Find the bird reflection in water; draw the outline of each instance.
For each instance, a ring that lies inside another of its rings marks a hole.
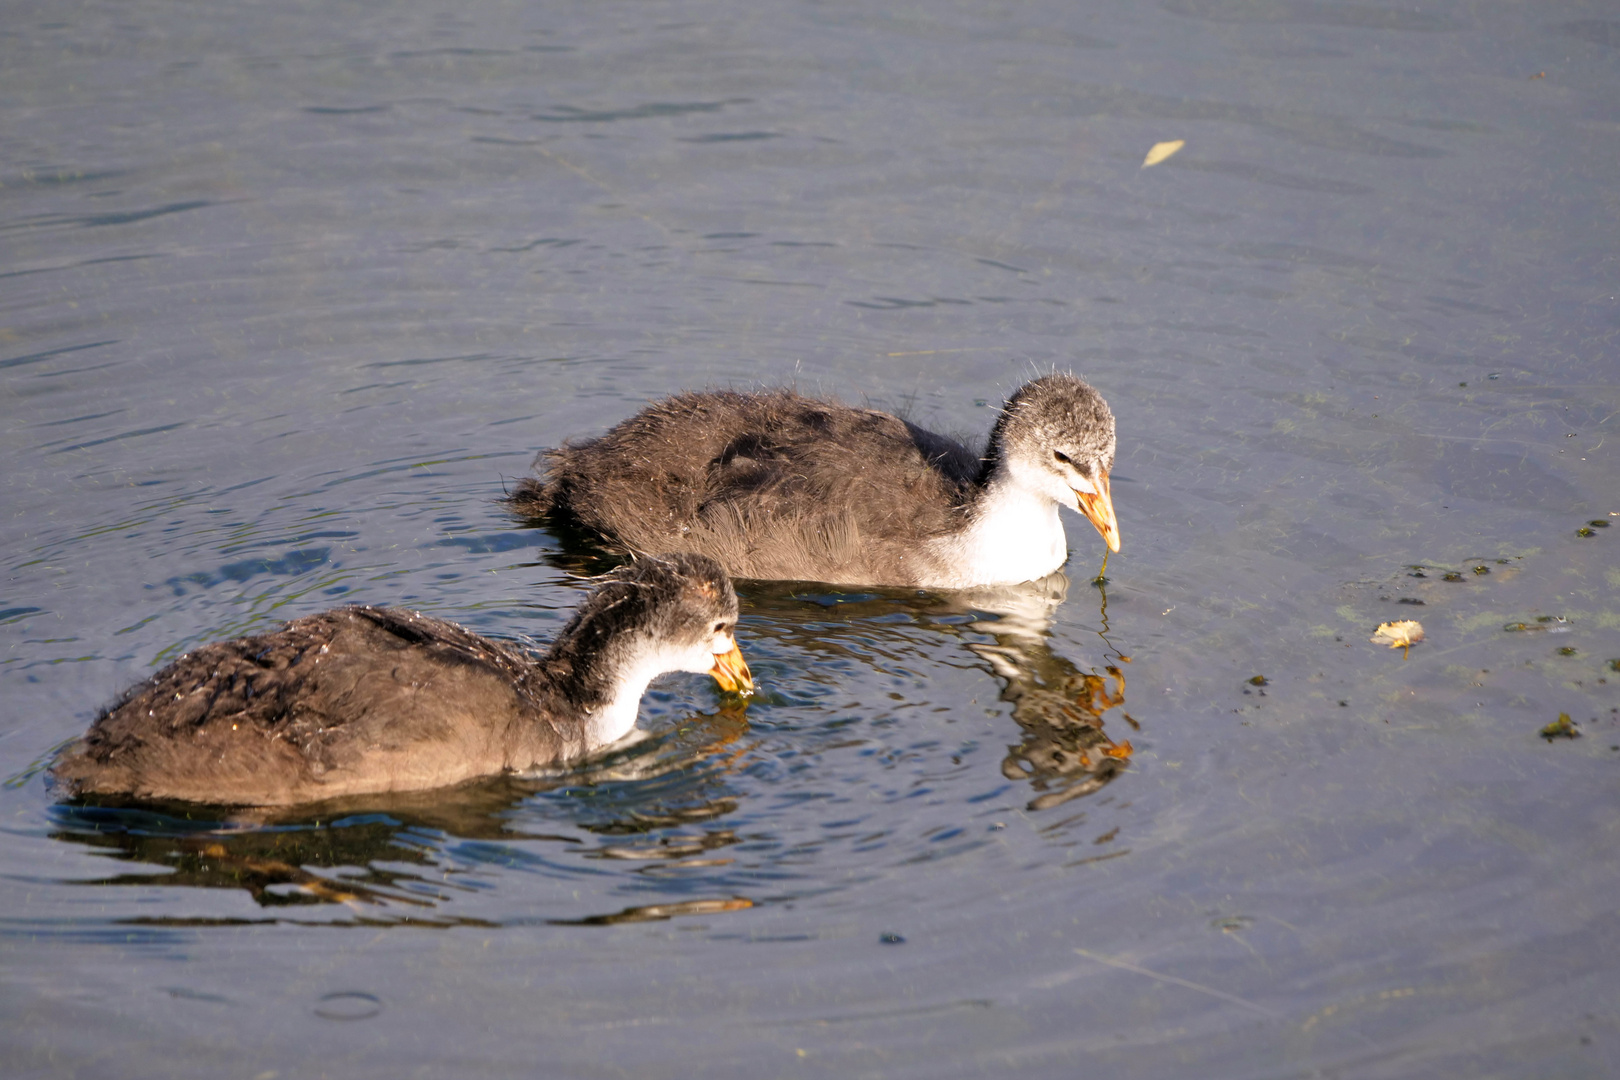
[[[1128,739],[1115,741],[1104,729],[1105,714],[1124,705],[1125,680],[1121,665],[1130,661],[1109,644],[1102,673],[1080,671],[1070,660],[1052,651],[1049,633],[1055,610],[1065,597],[1070,581],[1060,572],[1015,592],[979,598],[981,608],[999,617],[987,625],[995,644],[969,643],[968,648],[987,661],[1004,684],[1000,699],[1009,704],[1024,737],[1003,759],[1002,772],[1008,779],[1029,781],[1037,795],[1028,803],[1031,810],[1044,810],[1099,790],[1125,770],[1133,749]],[[1096,582],[1100,597],[1100,637],[1107,643],[1107,600],[1104,584]],[[1133,730],[1140,730],[1137,721],[1121,710],[1120,715]]]
[[[1071,585],[1067,576],[1058,572],[1031,583],[956,591],[920,592],[909,590],[816,591],[815,587],[761,582],[740,583],[745,609],[755,616],[748,633],[757,641],[780,637],[780,648],[818,659],[868,658],[871,651],[884,651],[876,635],[891,633],[907,639],[923,628],[959,637],[972,653],[984,660],[1002,685],[1001,695],[1023,735],[1019,743],[1009,746],[1001,771],[1010,779],[1029,782],[1035,793],[1028,808],[1039,811],[1100,790],[1126,768],[1133,749],[1128,740],[1115,740],[1105,730],[1105,715],[1124,705],[1125,681],[1121,665],[1130,661],[1109,643],[1105,586],[1098,582],[1101,624],[1098,633],[1105,647],[1103,671],[1083,671],[1052,648],[1051,627]],[[842,645],[840,625],[822,620],[815,637],[803,632],[804,608],[808,603],[840,611],[866,640],[857,654]],[[1119,715],[1135,731],[1139,724],[1122,710]]]
[[[489,870],[506,866],[568,876],[582,874],[579,857],[625,863],[656,878],[659,871],[724,866],[723,848],[739,841],[733,832],[711,824],[736,810],[738,799],[727,783],[748,724],[741,706],[728,706],[713,714],[701,714],[594,760],[540,775],[495,777],[449,789],[353,798],[275,810],[243,810],[85,798],[54,806],[52,838],[100,849],[118,861],[162,868],[137,870],[76,882],[80,884],[240,889],[277,915],[268,921],[296,921],[296,909],[345,904],[363,924],[495,925],[496,921],[447,913],[443,906],[488,889]],[[725,895],[634,907],[600,915],[544,921],[562,924],[603,925],[733,911],[753,906],[745,897]],[[242,922],[241,918],[155,917],[129,920],[146,925],[202,925]],[[559,859],[534,843],[561,845]]]
[[[1099,636],[1104,646],[1103,672],[1079,670],[1073,662],[1052,650],[1050,634],[1058,607],[1065,601],[1071,582],[1061,569],[1034,582],[934,592],[875,587],[825,586],[825,593],[803,583],[755,580],[736,582],[745,610],[757,617],[749,634],[781,638],[783,650],[813,656],[841,654],[836,642],[812,639],[801,632],[805,602],[854,610],[870,604],[920,617],[919,622],[954,632],[989,634],[991,642],[966,642],[1004,684],[1000,695],[1023,732],[1021,742],[1010,747],[1001,769],[1009,779],[1029,781],[1036,795],[1027,806],[1037,812],[1098,791],[1125,770],[1134,749],[1128,739],[1115,740],[1105,730],[1105,714],[1124,705],[1125,680],[1122,665],[1130,662],[1108,639],[1106,551],[1101,569],[1091,581],[1099,597]],[[543,552],[544,563],[583,578],[612,570],[618,560],[586,532],[555,522],[550,530],[556,546]],[[1121,709],[1119,716],[1135,732],[1140,724]]]

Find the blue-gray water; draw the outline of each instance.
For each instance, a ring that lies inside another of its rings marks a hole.
[[[775,2],[176,5],[19,0],[0,23],[0,636],[0,1052],[6,1076],[1175,1077],[1609,1076],[1620,1070],[1620,359],[1620,18],[1603,2],[1393,4],[1298,0],[873,5]],[[741,642],[766,692],[739,717],[697,676],[662,681],[642,711],[649,740],[570,776],[263,829],[58,806],[39,766],[123,688],[190,646],[347,601],[413,605],[500,637],[545,641],[581,593],[555,538],[509,521],[496,499],[539,448],[595,431],[680,388],[788,383],[901,409],[929,427],[982,435],[1004,393],[1053,365],[1093,380],[1120,418],[1115,497],[1125,544],[1098,592],[1099,538],[1071,515],[1070,587],[1046,630],[999,600],[745,584]],[[1408,656],[1367,642],[1379,622],[1414,616],[1428,635]],[[1134,752],[1116,775],[1100,744],[1058,745],[1093,722]],[[1179,138],[1180,153],[1144,170],[1150,146]],[[1581,738],[1537,737],[1566,712]]]

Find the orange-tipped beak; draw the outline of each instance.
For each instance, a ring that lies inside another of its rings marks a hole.
[[[1111,551],[1116,552],[1120,551],[1120,533],[1111,500],[1109,478],[1107,474],[1099,472],[1097,482],[1098,494],[1075,491],[1081,510],[1101,534]]]
[[[754,684],[748,666],[734,640],[729,652],[723,654],[715,653],[715,665],[709,672],[723,690],[730,693],[751,694],[754,690]]]

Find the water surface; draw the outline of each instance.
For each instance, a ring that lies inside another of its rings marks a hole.
[[[1436,5],[1205,0],[1024,6],[677,3],[182,8],[85,2],[11,4],[0,38],[0,492],[4,492],[0,752],[0,1041],[12,1076],[558,1075],[867,1076],[1610,1076],[1620,1065],[1620,669],[1619,301],[1620,21],[1601,3]],[[127,810],[59,805],[40,767],[124,687],[192,646],[348,601],[411,605],[507,640],[546,642],[584,589],[562,539],[508,519],[497,499],[540,448],[594,432],[680,388],[792,384],[894,409],[931,428],[982,437],[1005,393],[1053,366],[1095,382],[1120,418],[1115,495],[1125,546],[1096,587],[1101,541],[1073,515],[1067,580],[974,597],[744,582],[741,642],[765,692],[740,714],[698,676],[663,679],[643,706],[644,740],[562,774],[264,821],[174,806]],[[1419,618],[1428,638],[1406,656],[1366,640],[1392,618]],[[1149,147],[1176,138],[1183,150],[1144,170]],[[1540,738],[1565,713],[1581,737]]]

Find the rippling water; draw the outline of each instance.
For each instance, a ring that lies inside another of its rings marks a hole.
[[[73,1],[11,4],[0,32],[0,528],[7,564],[0,604],[0,1039],[10,1075],[1030,1076],[1611,1075],[1620,1067],[1620,799],[1620,302],[1614,298],[1620,122],[1620,20],[1599,3],[1400,6],[1292,0],[871,8],[767,3],[177,8]],[[584,590],[565,538],[510,521],[497,499],[541,447],[591,433],[678,388],[789,383],[899,410],[928,427],[981,438],[1006,392],[1054,365],[1086,375],[1120,417],[1115,496],[1125,545],[1097,586],[1101,541],[1071,515],[1068,577],[972,596],[744,582],[741,642],[764,692],[740,713],[697,676],[662,679],[643,705],[641,740],[566,772],[279,816],[59,804],[41,769],[123,688],[194,645],[348,601],[411,605],[502,638],[544,644]],[[1428,636],[1406,656],[1368,643],[1376,625],[1419,618]],[[1178,138],[1185,147],[1148,169],[1148,148]],[[1567,713],[1580,738],[1537,736]]]

